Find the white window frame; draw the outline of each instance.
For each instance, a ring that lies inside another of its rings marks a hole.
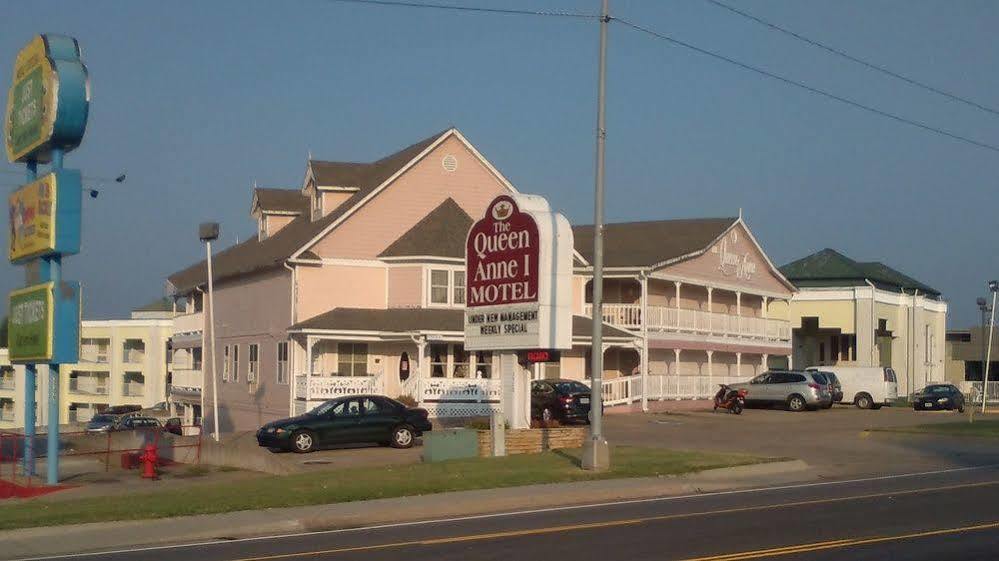
[[[231,365],[230,362],[230,345],[225,345],[223,351],[223,363],[222,382],[228,382],[230,378]]]
[[[248,346],[248,367],[247,382],[252,384],[257,382],[259,373],[259,344],[255,343],[250,343]]]
[[[350,361],[344,363],[351,365],[349,377],[363,377],[373,375],[368,370],[368,363],[371,351],[369,344],[364,342],[337,342],[336,376],[344,376],[340,371],[341,357],[341,346],[346,345],[350,346]],[[355,361],[357,347],[364,346],[364,362]],[[358,365],[362,365],[364,371],[363,375],[359,376],[355,373]]]
[[[232,358],[232,369],[231,373],[232,377],[232,381],[235,383],[239,383],[239,344],[234,344],[233,346],[231,358]]]
[[[457,302],[455,296],[456,288],[455,278],[460,276],[464,279],[465,270],[464,266],[456,265],[425,265],[423,274],[424,282],[423,301],[424,307],[433,308],[464,308],[465,302]],[[436,271],[444,271],[447,275],[447,302],[433,302],[433,273]],[[467,301],[467,285],[463,288],[465,301]]]
[[[288,372],[290,363],[289,358],[289,352],[290,350],[288,341],[278,341],[276,344],[276,384],[288,385],[290,377]],[[282,345],[284,349],[284,360],[281,359],[282,353]]]

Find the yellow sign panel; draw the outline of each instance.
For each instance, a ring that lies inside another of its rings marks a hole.
[[[48,253],[56,249],[55,226],[56,222],[55,211],[56,207],[57,175],[53,173],[47,175],[36,181],[26,185],[13,192],[9,197],[10,240],[9,259],[14,261]]]
[[[8,158],[11,162],[18,161],[48,141],[52,137],[56,120],[58,92],[58,79],[52,60],[48,55],[45,41],[42,36],[36,36],[25,48],[20,51],[15,62],[13,83],[8,94],[5,129],[6,133],[6,146]]]

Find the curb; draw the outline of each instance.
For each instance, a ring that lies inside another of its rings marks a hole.
[[[145,546],[150,547],[363,527],[384,524],[395,524],[538,509],[578,506],[608,502],[693,494],[801,480],[803,473],[811,468],[803,461],[793,460],[715,469],[675,476],[611,479],[453,492],[363,501],[145,520],[104,522],[0,531],[0,543],[4,544],[3,559],[14,559],[39,556],[96,552]]]

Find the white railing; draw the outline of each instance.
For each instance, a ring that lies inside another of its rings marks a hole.
[[[348,395],[367,394],[379,394],[384,393],[384,385],[380,376],[358,376],[354,377],[334,376],[319,376],[297,375],[295,381],[296,397],[300,399],[313,400],[325,400]]]
[[[645,381],[648,391],[647,400],[711,399],[719,388],[719,384],[730,384],[746,382],[751,378],[747,376],[721,376],[649,375]],[[605,405],[609,406],[639,402],[643,392],[643,382],[640,375],[631,375],[602,381],[602,398]]]
[[[142,363],[144,360],[145,354],[144,350],[136,349],[124,349],[123,354],[122,360],[124,363],[133,364]]]
[[[69,392],[74,393],[78,393],[96,395],[108,395],[108,377],[78,377],[70,380]]]
[[[8,391],[16,389],[15,386],[15,379],[11,376],[0,377],[0,390],[6,390]]]
[[[130,397],[142,397],[144,394],[144,383],[134,382],[124,382],[123,385],[123,395]]]
[[[745,316],[661,306],[647,306],[648,331],[653,332],[680,332],[781,341],[791,341],[791,327],[789,321],[767,318]],[[602,316],[604,321],[616,326],[632,330],[640,330],[642,326],[642,307],[638,304],[603,304]],[[592,316],[592,304],[585,304],[585,315]]]
[[[966,382],[966,388],[961,388],[965,394],[967,402],[981,404],[982,394],[982,382]],[[993,380],[991,374],[987,388],[986,403],[995,403],[999,402],[999,381]]]
[[[12,422],[16,421],[14,412],[13,408],[6,408],[4,409],[0,409],[0,422]]]
[[[418,402],[421,400],[421,389],[420,378],[412,373],[411,373],[408,379],[401,382],[400,387],[400,394],[409,396]]]
[[[204,328],[204,317],[202,312],[180,315],[173,318],[173,333],[191,333],[202,332]]]
[[[80,362],[99,363],[108,363],[109,348],[105,346],[98,347],[94,346],[85,345],[81,347],[80,356]]]
[[[203,385],[203,373],[201,369],[190,369],[185,368],[181,369],[176,369],[172,370],[172,386],[201,389]]]

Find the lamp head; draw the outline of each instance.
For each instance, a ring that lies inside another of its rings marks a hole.
[[[199,237],[202,242],[207,242],[217,240],[220,234],[220,225],[216,222],[200,223],[199,230]]]
[[[989,281],[988,286],[990,291],[993,292],[999,292],[999,280],[991,280],[993,281]]]

